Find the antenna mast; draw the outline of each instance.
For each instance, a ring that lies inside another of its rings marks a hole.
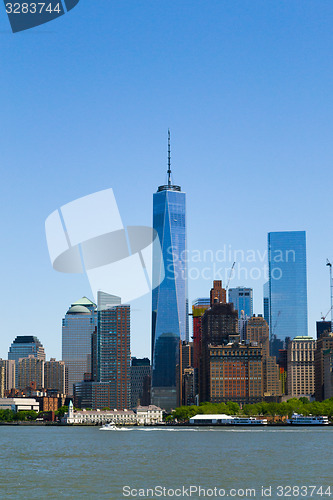
[[[172,186],[171,185],[171,153],[170,136],[170,129],[168,129],[168,172],[167,170],[168,176],[168,187]]]

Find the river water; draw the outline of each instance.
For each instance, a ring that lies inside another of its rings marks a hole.
[[[226,498],[310,498],[319,499],[333,498],[333,428],[259,428],[253,429],[215,428],[140,428],[112,431],[99,431],[98,427],[64,427],[0,426],[1,462],[1,499],[63,498],[82,499],[165,498]]]

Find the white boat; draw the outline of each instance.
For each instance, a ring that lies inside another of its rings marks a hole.
[[[328,425],[329,421],[327,416],[316,416],[308,415],[310,416],[305,416],[301,414],[293,413],[292,417],[286,421],[288,422],[286,423],[293,425]]]
[[[245,417],[231,416],[223,414],[210,414],[198,414],[190,419],[189,423],[192,425],[224,425],[228,426],[233,425],[267,425],[267,419],[261,418],[249,417]]]
[[[118,430],[117,426],[113,423],[115,422],[110,422],[105,424],[98,430]]]

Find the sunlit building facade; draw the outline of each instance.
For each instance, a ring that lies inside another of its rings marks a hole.
[[[306,237],[305,231],[289,231],[287,232],[268,232],[269,279],[269,323],[271,336],[276,335],[277,339],[283,340],[287,337],[308,336],[307,293]]]
[[[97,382],[103,384],[109,384],[109,391],[110,405],[119,410],[131,407],[131,374],[130,327],[130,305],[116,305],[114,306],[103,306],[98,312],[97,342],[96,343],[97,351],[96,355],[97,361]]]
[[[16,368],[15,373],[15,387],[18,387],[18,363],[21,358],[27,358],[31,356],[41,360],[45,360],[46,359],[44,347],[36,336],[17,336],[9,348],[8,359],[15,361]]]

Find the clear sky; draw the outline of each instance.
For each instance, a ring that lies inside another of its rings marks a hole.
[[[45,241],[44,224],[46,217],[61,205],[93,192],[112,187],[125,225],[150,225],[152,221],[152,193],[166,180],[167,128],[171,128],[173,179],[187,194],[188,248],[206,262],[190,262],[189,300],[208,295],[214,273],[232,263],[209,262],[209,254],[224,249],[265,252],[268,231],[307,230],[309,334],[315,335],[315,321],[330,308],[329,277],[325,262],[327,257],[333,260],[333,240],[331,214],[333,95],[333,0],[135,0],[81,0],[78,6],[63,17],[41,27],[13,35],[3,5],[0,11],[1,188],[1,301],[2,309],[0,356],[7,357],[8,347],[16,335],[37,335],[45,347],[47,356],[61,357],[61,320],[71,303],[91,293],[85,276],[60,274],[52,270]],[[132,304],[132,355],[141,356],[150,354],[150,299],[148,295]],[[262,270],[251,279],[244,274],[232,281],[231,286],[244,285],[254,287],[254,312],[262,313],[262,286],[265,280]],[[246,265],[249,271],[264,265],[257,253],[256,261]]]

